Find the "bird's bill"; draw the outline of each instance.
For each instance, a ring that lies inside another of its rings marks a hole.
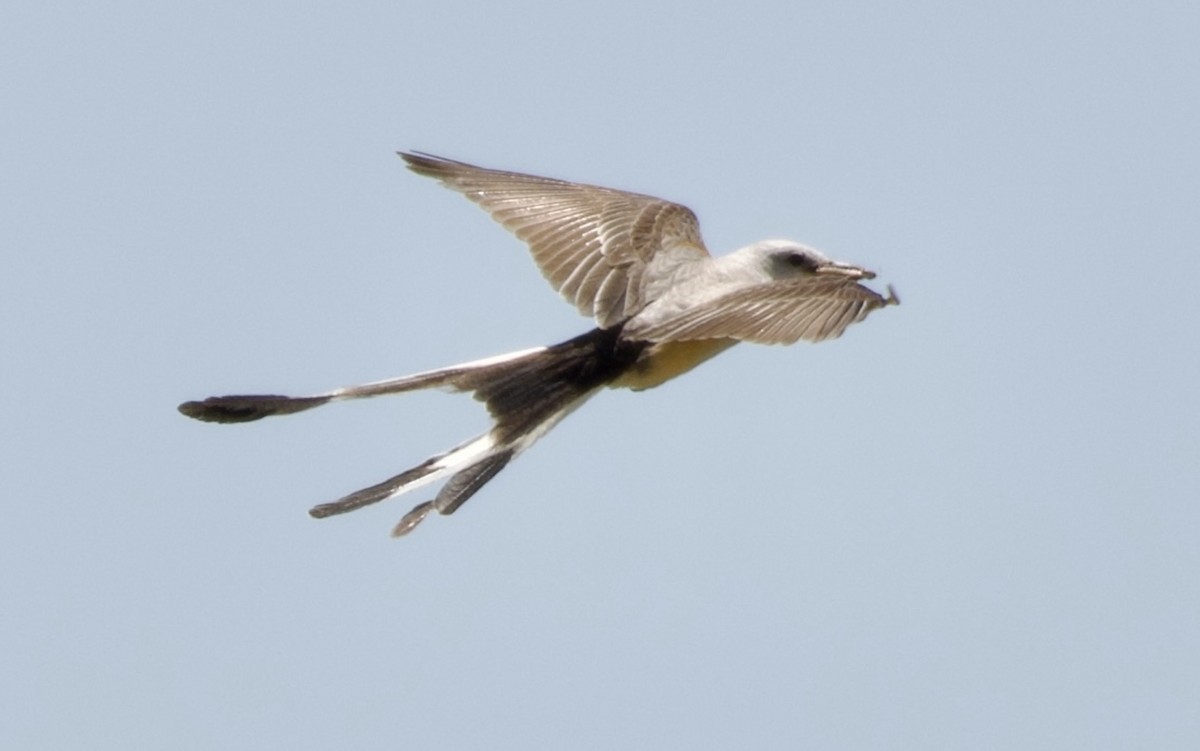
[[[831,274],[844,276],[854,279],[865,279],[869,280],[875,278],[875,272],[854,265],[837,262],[830,262],[815,269],[815,273],[820,274]]]

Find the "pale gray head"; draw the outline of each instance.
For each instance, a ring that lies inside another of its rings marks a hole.
[[[793,241],[780,239],[762,241],[746,249],[760,257],[767,274],[776,279],[784,279],[808,276],[816,277],[827,276],[839,276],[851,279],[874,279],[875,273],[859,266],[832,260],[815,249]]]

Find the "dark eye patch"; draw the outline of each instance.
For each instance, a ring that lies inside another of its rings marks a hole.
[[[806,271],[813,272],[818,268],[818,262],[810,256],[802,253],[789,253],[784,258],[785,263],[792,267],[802,269]]]

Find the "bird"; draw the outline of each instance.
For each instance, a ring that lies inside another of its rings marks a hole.
[[[388,479],[310,510],[311,517],[323,518],[359,509],[445,479],[435,496],[414,506],[391,530],[394,538],[408,534],[433,511],[448,516],[568,415],[604,388],[651,389],[685,373],[740,342],[782,344],[831,340],[878,309],[900,303],[890,284],[886,297],[860,283],[877,275],[858,265],[833,260],[814,248],[786,239],[767,239],[714,258],[705,247],[695,213],[681,204],[633,192],[478,166],[418,151],[397,152],[409,169],[467,197],[528,246],[537,267],[555,291],[596,324],[589,331],[561,343],[532,348],[406,376],[302,396],[272,394],[215,396],[178,405],[181,414],[205,422],[238,423],[304,411],[329,403],[433,388],[468,393],[485,405],[492,419],[491,429]]]

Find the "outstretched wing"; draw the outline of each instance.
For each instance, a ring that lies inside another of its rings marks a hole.
[[[630,318],[648,303],[648,286],[656,279],[666,278],[681,265],[709,258],[694,213],[684,206],[648,196],[519,173],[487,169],[422,153],[399,153],[413,171],[434,178],[480,205],[498,222],[528,244],[538,268],[554,288],[583,314],[594,318],[603,329]]]
[[[625,337],[658,342],[727,338],[763,344],[791,344],[801,340],[817,342],[838,337],[852,324],[864,320],[872,310],[899,302],[891,290],[886,298],[864,286],[845,279],[806,278],[767,282],[735,289],[663,320],[643,324],[637,320],[623,330]]]

